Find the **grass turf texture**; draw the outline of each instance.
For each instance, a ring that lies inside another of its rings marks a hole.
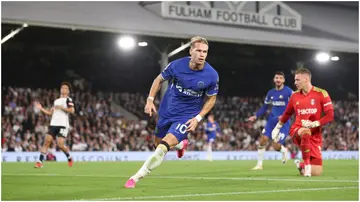
[[[147,177],[139,182],[135,189],[125,189],[124,185],[127,179],[139,169],[143,162],[74,162],[74,167],[68,168],[67,163],[51,162],[46,162],[43,169],[33,169],[34,163],[2,163],[2,200],[354,200],[358,201],[359,197],[358,178],[358,160],[328,160],[323,162],[324,166],[323,176],[307,178],[300,176],[292,160],[283,165],[278,161],[264,161],[264,171],[250,171],[256,163],[255,161],[165,161]]]

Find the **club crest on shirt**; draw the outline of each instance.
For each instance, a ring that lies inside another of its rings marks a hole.
[[[204,82],[203,81],[199,81],[197,84],[197,87],[201,89],[204,87]]]
[[[279,98],[282,99],[283,99],[283,95],[280,95]]]
[[[315,100],[313,99],[311,99],[310,103],[312,104],[310,105],[315,105]]]

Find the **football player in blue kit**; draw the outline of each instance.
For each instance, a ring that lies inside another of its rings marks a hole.
[[[221,131],[219,124],[215,121],[214,116],[213,114],[209,114],[208,117],[208,121],[206,124],[205,130],[207,137],[207,159],[210,161],[212,161],[212,146],[215,141],[217,134],[219,134]]]
[[[153,101],[160,88],[162,82],[169,80],[169,86],[161,102],[159,109],[159,117],[155,131],[155,142],[156,150],[145,162],[138,172],[129,179],[125,184],[125,188],[134,188],[137,182],[146,176],[154,169],[160,165],[164,157],[169,150],[174,147],[179,150],[183,150],[185,145],[182,141],[187,139],[188,134],[195,131],[198,124],[213,107],[215,103],[219,87],[218,85],[219,79],[218,73],[210,64],[205,61],[208,53],[208,43],[206,39],[202,37],[195,37],[191,39],[190,52],[190,57],[185,57],[172,61],[154,81],[151,87],[145,108],[145,112],[151,116],[157,111]]]
[[[285,76],[283,72],[276,72],[273,80],[275,84],[275,88],[269,90],[266,96],[264,104],[256,113],[256,115],[249,117],[249,121],[253,122],[259,117],[263,115],[267,110],[270,104],[272,106],[271,111],[268,117],[267,122],[260,139],[260,143],[258,149],[258,161],[256,166],[251,170],[263,170],[263,159],[266,146],[268,142],[271,137],[271,133],[273,129],[276,125],[280,117],[285,110],[289,100],[293,92],[291,88],[285,85],[284,84],[285,80]],[[285,140],[289,133],[290,125],[290,120],[284,124],[280,131],[281,138],[278,143],[273,142],[273,148],[278,151],[282,153],[282,163],[285,163],[287,159],[287,149],[288,148],[284,147]]]

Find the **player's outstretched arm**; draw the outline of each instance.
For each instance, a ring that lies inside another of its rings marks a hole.
[[[261,108],[257,111],[255,115],[249,118],[249,121],[255,121],[256,119],[264,114],[265,114],[265,113],[269,107],[270,102],[272,93],[272,90],[268,91],[265,98],[264,103]]]
[[[35,107],[39,109],[44,113],[51,116],[53,113],[53,108],[52,108],[49,110],[44,109],[40,103],[39,102],[35,102]]]
[[[147,115],[148,113],[150,117],[155,113],[157,113],[156,106],[155,108],[154,102],[153,102],[157,94],[161,87],[161,84],[164,80],[160,73],[154,80],[150,89],[149,95],[147,99],[145,108],[144,110]]]
[[[288,104],[283,114],[280,116],[278,124],[282,125],[287,122],[294,112],[293,103],[293,96],[291,96]]]
[[[201,117],[205,117],[205,115],[209,113],[214,106],[216,101],[216,97],[218,96],[215,95],[213,96],[208,96],[208,98],[202,109],[199,114]]]
[[[256,114],[248,118],[248,120],[252,122],[256,120],[256,119],[264,114],[267,110],[269,106],[270,105],[266,103],[264,104],[263,104],[261,108],[256,112]]]
[[[149,96],[151,98],[155,98],[161,87],[161,83],[165,81],[162,77],[161,74],[157,76],[154,80],[150,89]]]
[[[212,95],[214,96],[208,96],[208,98],[199,114],[195,117],[189,120],[185,123],[186,125],[189,124],[189,125],[186,130],[186,131],[191,132],[195,131],[196,128],[198,124],[206,114],[210,112],[210,110],[214,107],[216,100],[216,95]]]

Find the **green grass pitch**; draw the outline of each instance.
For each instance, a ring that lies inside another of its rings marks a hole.
[[[73,167],[69,168],[66,163],[46,162],[43,169],[33,169],[34,163],[2,163],[2,178],[1,182],[2,200],[348,200],[359,201],[359,191],[358,160],[324,160],[324,176],[307,178],[300,176],[292,160],[283,165],[278,161],[264,161],[264,171],[250,171],[256,161],[238,161],[165,161],[147,177],[139,182],[135,189],[124,189],[124,182],[140,168],[143,162],[75,162]]]

